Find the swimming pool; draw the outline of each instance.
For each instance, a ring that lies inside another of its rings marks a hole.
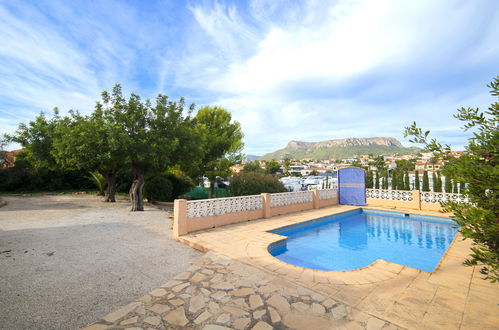
[[[364,267],[379,259],[422,270],[432,272],[455,237],[457,232],[455,225],[450,219],[365,209],[359,209],[269,231],[276,234],[287,236],[287,239],[270,245],[268,249],[273,256],[289,264],[317,270],[352,270]]]

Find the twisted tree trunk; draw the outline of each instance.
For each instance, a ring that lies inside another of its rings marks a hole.
[[[144,210],[143,201],[143,196],[142,192],[145,180],[144,175],[141,171],[136,170],[135,173],[135,178],[130,189],[131,211],[142,211]]]
[[[115,196],[116,190],[116,175],[112,173],[107,173],[105,176],[107,183],[107,187],[105,197],[105,202],[116,202]]]
[[[211,180],[210,181],[210,186],[208,196],[209,200],[210,199],[214,197],[215,186],[215,182]]]

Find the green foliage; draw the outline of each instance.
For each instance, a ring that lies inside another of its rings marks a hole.
[[[236,196],[253,195],[263,193],[273,193],[284,192],[288,190],[283,185],[274,175],[265,174],[257,172],[251,172],[247,173],[243,172],[233,176],[230,181],[230,190],[232,195]]]
[[[397,169],[401,170],[405,172],[407,171],[411,171],[415,169],[415,165],[416,159],[412,159],[408,160],[396,160],[395,162],[397,166]]]
[[[142,199],[142,191],[146,178],[156,176],[175,166],[183,171],[196,176],[207,175],[213,183],[216,176],[225,176],[229,174],[229,167],[241,160],[242,139],[243,135],[239,123],[232,121],[230,112],[218,107],[207,107],[200,109],[195,118],[190,117],[195,105],[186,106],[183,97],[176,101],[170,101],[167,96],[159,94],[153,103],[148,100],[142,100],[137,94],[132,94],[126,99],[122,94],[121,85],[115,85],[110,93],[104,91],[92,114],[86,116],[72,110],[62,119],[55,108],[53,118],[47,118],[42,112],[35,120],[25,124],[20,124],[15,134],[6,137],[8,141],[20,143],[27,151],[25,157],[19,159],[15,169],[3,173],[7,178],[0,185],[11,190],[21,187],[59,187],[63,185],[69,185],[78,180],[68,181],[62,179],[66,173],[84,173],[91,171],[96,171],[107,180],[107,196],[114,196],[115,190],[122,191],[129,189],[132,202],[132,211],[143,210]],[[174,175],[171,179],[174,198],[184,193],[193,185],[187,177]],[[56,183],[39,182],[47,173],[58,174],[50,179],[63,181]],[[89,180],[83,175],[84,181],[90,186]],[[24,167],[23,162],[29,165]]]
[[[111,202],[115,201],[116,182],[117,176],[126,169],[126,156],[120,135],[120,131],[109,115],[103,108],[102,104],[98,102],[92,115],[84,116],[77,112],[70,111],[69,115],[60,120],[56,130],[56,137],[53,141],[54,155],[58,164],[64,168],[88,169],[98,172],[107,182],[106,201]]]
[[[270,161],[265,161],[265,165],[266,167],[265,172],[268,174],[275,174],[280,171],[281,165],[280,163],[274,160],[268,160]]]
[[[415,188],[413,189],[418,190],[420,190],[420,186],[419,173],[418,171],[415,171]]]
[[[373,188],[373,171],[368,170],[366,173],[366,188]]]
[[[466,191],[465,183],[463,182],[459,182],[459,193],[464,194]]]
[[[397,189],[399,190],[403,190],[405,189],[404,184],[404,173],[400,170],[396,172],[397,184]]]
[[[465,154],[459,158],[449,160],[443,168],[444,176],[454,178],[464,189],[464,183],[468,184],[467,190],[461,190],[468,198],[470,202],[464,203],[449,202],[444,205],[445,211],[452,212],[463,237],[473,240],[472,254],[465,264],[471,266],[481,266],[480,271],[485,278],[493,282],[499,281],[499,222],[496,217],[499,213],[498,197],[499,181],[499,169],[498,165],[499,157],[498,149],[499,143],[499,102],[495,101],[484,113],[477,108],[460,108],[455,117],[464,123],[464,130],[473,130],[473,135],[468,141]],[[405,129],[405,136],[413,136],[411,142],[422,143],[427,151],[432,151],[443,154],[451,149],[447,146],[443,146],[435,139],[429,139],[429,131],[424,132],[414,123]],[[499,75],[488,85],[493,96],[499,96]]]
[[[120,145],[120,150],[125,156],[121,166],[131,168],[134,178],[130,191],[130,196],[132,203],[131,211],[143,211],[143,201],[142,191],[146,176],[164,171],[169,167],[176,164],[184,165],[188,163],[193,166],[198,158],[192,157],[190,163],[187,159],[193,155],[193,149],[197,150],[198,144],[194,143],[194,134],[190,114],[194,108],[194,104],[190,105],[186,111],[185,101],[182,97],[178,102],[170,101],[166,95],[158,94],[154,105],[148,100],[142,101],[138,95],[132,93],[127,101],[123,96],[120,85],[115,85],[111,94],[105,91],[102,94],[102,107],[105,115],[112,124],[112,128]]]
[[[404,190],[411,190],[410,183],[409,175],[406,171],[404,174]]]
[[[265,171],[261,168],[260,163],[258,160],[257,160],[250,162],[246,163],[243,167],[243,171],[248,172],[261,172]]]
[[[263,160],[293,158],[300,159],[307,158],[319,160],[335,158],[336,159],[342,159],[351,158],[356,155],[372,154],[377,155],[392,155],[397,154],[402,155],[409,154],[413,154],[419,151],[419,148],[409,148],[394,146],[376,146],[372,145],[370,146],[353,146],[343,147],[339,146],[307,149],[295,148],[287,147],[262,156],[259,160]]]
[[[194,200],[205,199],[207,199],[209,195],[209,188],[199,187],[194,187],[189,190],[185,195]],[[219,198],[230,197],[231,195],[229,190],[228,189],[215,187],[214,190],[213,198]]]
[[[286,175],[289,171],[290,167],[292,163],[290,158],[289,157],[285,157],[283,161],[284,171]]]
[[[243,147],[242,139],[243,135],[240,125],[237,121],[233,122],[230,112],[220,107],[217,106],[213,107],[204,107],[199,110],[194,119],[195,127],[199,139],[198,144],[200,147],[199,153],[200,157],[200,164],[198,168],[195,172],[200,176],[205,175],[210,181],[210,197],[213,192],[215,181],[217,177],[227,177],[230,173],[230,167],[242,161],[242,156],[241,152]]]
[[[165,177],[170,181],[172,185],[172,189],[171,198],[173,200],[179,198],[179,196],[186,194],[194,185],[191,179],[180,172],[176,171],[166,171]]]
[[[452,193],[453,191],[453,186],[451,178],[447,177],[445,179],[445,192],[448,193]]]
[[[4,139],[3,141],[3,136],[4,135],[0,134],[0,169],[4,167],[5,165],[7,152],[5,148],[6,148],[7,143]]]
[[[382,172],[386,170],[387,169],[384,158],[381,156],[379,156],[375,158],[368,165],[375,166],[378,172]]]
[[[379,171],[376,171],[375,174],[374,188],[376,189],[380,189],[380,178]]]
[[[87,172],[79,170],[66,170],[59,168],[52,169],[45,167],[37,167],[28,161],[26,153],[21,153],[16,155],[17,159],[14,167],[10,168],[0,169],[0,191],[11,192],[28,192],[43,191],[45,192],[67,190],[89,190],[94,189],[94,185],[87,177]]]
[[[433,190],[433,191],[438,192],[438,180],[437,175],[435,171],[433,171],[432,174]]]
[[[422,187],[422,191],[427,192],[431,191],[430,190],[429,183],[429,179],[427,171],[423,171]]]
[[[97,171],[93,171],[89,172],[90,176],[86,177],[93,182],[98,189],[98,195],[103,196],[105,195],[106,185],[106,180],[102,174]]]
[[[147,181],[144,185],[144,197],[151,203],[155,201],[170,201],[172,196],[173,186],[169,179],[164,176],[155,176]]]
[[[32,121],[31,120],[28,124],[20,123],[14,135],[5,135],[6,140],[9,142],[15,142],[20,144],[26,149],[25,160],[37,167],[52,169],[56,167],[56,160],[53,153],[53,141],[57,134],[56,129],[60,123],[60,119],[58,109],[54,108],[54,118],[47,118],[43,112]]]
[[[436,178],[437,180],[435,186],[435,188],[434,188],[436,192],[442,192],[443,190],[443,183],[441,177],[441,176],[438,172]]]
[[[388,189],[389,185],[388,174],[386,171],[385,175],[382,180],[382,189]]]

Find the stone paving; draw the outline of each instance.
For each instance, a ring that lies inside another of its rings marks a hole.
[[[181,236],[179,240],[201,251],[210,251],[188,270],[142,298],[90,325],[87,330],[108,329],[297,329],[499,329],[499,285],[482,280],[477,267],[466,267],[461,264],[470,251],[471,244],[458,236],[451,245],[436,270],[430,273],[379,260],[365,268],[353,271],[317,271],[289,265],[271,256],[267,250],[268,245],[284,238],[266,231],[352,209],[349,205],[326,208],[231,225]],[[428,215],[442,215],[437,213],[423,212]]]
[[[127,306],[104,317],[84,330],[119,329],[204,329],[208,330],[225,329],[247,329],[262,330],[275,328],[282,329],[362,329],[366,328],[379,329],[398,329],[394,325],[316,292],[263,271],[213,252],[209,252],[186,271],[177,275],[174,279]]]
[[[404,328],[415,329],[499,329],[499,284],[482,280],[478,267],[466,267],[461,264],[470,253],[471,241],[464,240],[458,235],[445,254],[436,270],[430,273],[380,260],[366,267],[352,271],[323,271],[307,269],[290,265],[271,256],[267,249],[269,245],[285,238],[266,231],[357,208],[343,205],[331,207],[295,213],[271,218],[246,222],[193,233],[181,236],[179,240],[203,251],[214,251],[275,274],[283,278],[319,292],[324,295]],[[443,214],[429,211],[421,212],[412,210],[406,212],[438,216]]]

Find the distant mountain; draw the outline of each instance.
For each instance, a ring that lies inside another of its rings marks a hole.
[[[274,159],[279,160],[287,157],[299,159],[307,158],[314,159],[328,159],[332,158],[341,159],[350,158],[356,155],[365,155],[369,154],[378,155],[406,154],[417,153],[421,149],[414,147],[404,147],[396,138],[388,137],[373,137],[371,138],[352,138],[338,139],[315,142],[290,141],[285,148],[264,155],[259,159],[264,160]]]
[[[247,162],[251,162],[260,158],[262,156],[250,155],[246,155],[244,159]]]

